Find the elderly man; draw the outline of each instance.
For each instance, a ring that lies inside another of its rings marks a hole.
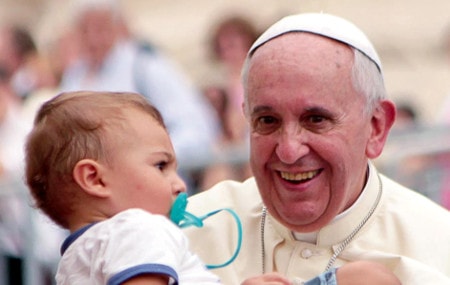
[[[243,233],[241,253],[231,265],[216,271],[225,284],[238,284],[241,280],[267,272],[278,272],[294,281],[303,282],[326,270],[361,260],[374,261],[387,267],[405,284],[450,284],[450,213],[417,193],[405,188],[379,173],[370,160],[380,155],[395,117],[395,106],[386,96],[380,60],[372,44],[360,30],[348,21],[331,15],[311,13],[289,16],[272,25],[254,44],[249,51],[243,74],[245,93],[244,111],[250,125],[250,161],[254,177],[242,183],[228,181],[220,183],[204,193],[191,197],[188,210],[198,215],[222,207],[232,207],[242,219]],[[205,221],[205,229],[192,229],[188,231],[193,249],[207,263],[221,263],[232,255],[237,242],[234,221],[225,214]]]

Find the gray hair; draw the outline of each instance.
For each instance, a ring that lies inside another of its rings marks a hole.
[[[374,62],[361,52],[359,50],[349,46],[354,51],[354,59],[352,69],[352,79],[353,87],[366,98],[366,104],[363,113],[366,115],[371,113],[377,105],[379,101],[387,98],[387,93],[385,87],[382,73]],[[253,54],[247,55],[247,57],[243,65],[242,74],[242,81],[244,88],[244,111],[247,116],[248,114],[248,104],[247,81],[248,81],[250,61]]]
[[[109,12],[114,23],[119,23],[123,19],[122,15],[121,6],[118,0],[78,0],[72,2],[72,6],[70,8],[70,20],[73,25],[79,22],[81,17],[86,13],[90,11],[105,11]]]

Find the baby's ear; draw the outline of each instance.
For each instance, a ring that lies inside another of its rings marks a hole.
[[[75,181],[79,186],[83,190],[88,194],[97,197],[101,198],[105,198],[109,197],[110,193],[109,189],[104,185],[102,178],[104,169],[103,165],[91,159],[81,159],[75,166],[73,170],[73,177]]]

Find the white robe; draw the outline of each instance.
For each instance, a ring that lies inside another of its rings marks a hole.
[[[381,199],[374,213],[365,225],[338,257],[334,265],[339,266],[355,260],[369,260],[379,262],[389,267],[404,284],[450,284],[450,212],[421,195],[398,184],[380,174],[383,189]],[[265,257],[265,272],[277,271],[292,279],[307,280],[323,272],[335,249],[357,226],[375,202],[379,189],[379,182],[376,168],[370,163],[370,175],[363,194],[347,214],[321,229],[318,233],[316,243],[309,243],[295,240],[291,231],[282,225],[268,214],[264,229]],[[240,254],[230,266],[213,271],[220,276],[224,284],[238,284],[247,277],[262,274],[261,223],[262,209],[263,205],[254,179],[251,178],[242,183],[227,181],[218,184],[211,189],[189,198],[188,211],[201,215],[216,209],[227,207],[234,209],[242,220],[243,232],[243,240]],[[233,254],[237,241],[237,232],[235,222],[232,217],[225,214],[218,214],[204,221],[205,225],[202,229],[192,228],[185,230],[189,237],[191,249],[207,264],[218,264],[224,262]]]

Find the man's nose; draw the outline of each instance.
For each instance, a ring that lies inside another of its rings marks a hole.
[[[308,154],[311,151],[307,143],[307,132],[299,126],[295,125],[283,129],[278,139],[276,148],[275,152],[279,159],[284,163],[289,164],[293,164],[301,158]]]

